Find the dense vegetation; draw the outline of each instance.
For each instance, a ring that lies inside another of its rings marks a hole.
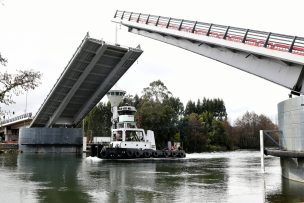
[[[264,115],[258,115],[253,112],[247,112],[240,118],[236,120],[233,126],[228,122],[226,108],[223,100],[218,98],[214,99],[204,98],[196,102],[188,101],[185,108],[179,98],[173,96],[164,83],[158,80],[150,83],[149,87],[143,89],[142,96],[134,95],[127,95],[124,99],[121,105],[131,105],[137,108],[136,119],[138,126],[145,129],[150,129],[154,131],[157,145],[160,149],[166,147],[167,141],[180,142],[185,150],[189,152],[216,151],[221,150],[230,150],[238,148],[242,148],[246,149],[259,147],[259,130],[264,129],[277,129],[277,126],[268,118]],[[87,136],[109,136],[111,125],[111,108],[109,103],[107,104],[99,103],[90,113],[85,119],[85,131]]]
[[[86,135],[87,136],[89,140],[91,140],[93,136],[106,137],[110,135],[111,135],[111,119],[112,115],[111,111],[111,107],[110,103],[106,104],[102,103],[99,103],[98,105],[94,107],[84,120],[84,128]]]

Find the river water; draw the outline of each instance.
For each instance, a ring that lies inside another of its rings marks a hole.
[[[96,202],[234,202],[304,202],[304,184],[288,180],[281,177],[280,163],[278,158],[272,157],[265,157],[266,174],[261,173],[260,164],[260,153],[256,151],[235,151],[233,152],[187,154],[187,158],[182,160],[162,160],[158,159],[142,160],[130,160],[112,161],[82,156],[53,154],[0,154],[0,202],[7,202],[11,203],[18,202]]]

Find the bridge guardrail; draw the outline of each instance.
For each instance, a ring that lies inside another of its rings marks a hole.
[[[187,32],[195,34],[208,36],[225,40],[237,42],[247,44],[253,46],[264,47],[264,48],[276,50],[304,56],[304,38],[302,37],[286,35],[275,33],[261,31],[228,26],[189,20],[146,14],[123,11],[117,10],[115,14],[114,18],[119,18],[123,20],[150,25]]]
[[[0,126],[5,124],[8,123],[19,120],[26,118],[30,118],[32,117],[32,113],[27,113],[23,114],[19,116],[14,117],[10,119],[5,119],[7,120],[0,121]]]

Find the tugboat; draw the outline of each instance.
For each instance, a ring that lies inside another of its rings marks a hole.
[[[112,115],[112,119],[111,140],[109,146],[97,145],[91,145],[91,156],[96,156],[103,159],[123,159],[146,158],[184,158],[186,155],[184,150],[177,149],[167,150],[169,149],[159,150],[156,149],[155,140],[153,131],[149,130],[145,134],[145,130],[137,127],[135,120],[136,107],[130,106],[124,106],[118,107],[124,96],[126,92],[121,90],[110,90],[107,94],[109,100],[111,104]]]

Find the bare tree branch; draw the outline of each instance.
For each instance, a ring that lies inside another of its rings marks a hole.
[[[3,58],[0,52],[0,64],[4,66],[6,66],[7,60],[8,59]]]
[[[6,72],[4,73],[0,72],[0,103],[9,104],[15,103],[12,99],[12,94],[17,95],[21,95],[24,91],[28,91],[30,89],[35,89],[40,83],[41,74],[42,73],[31,70],[19,70],[18,69],[17,74],[11,74]],[[3,58],[0,52],[0,65],[6,66],[7,63],[7,59]],[[0,112],[1,114],[1,110],[0,108]]]
[[[0,103],[9,104],[15,103],[12,99],[12,94],[19,95],[23,93],[24,91],[28,91],[30,89],[35,89],[40,83],[41,74],[40,72],[36,72],[32,70],[19,70],[17,74],[10,74],[6,72],[4,73],[0,73]]]

